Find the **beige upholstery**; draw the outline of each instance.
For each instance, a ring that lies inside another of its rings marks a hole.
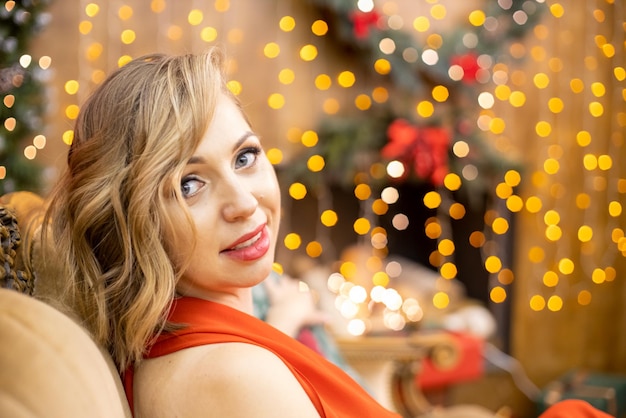
[[[26,417],[91,417],[114,418],[130,417],[128,406],[123,394],[119,391],[121,383],[97,346],[79,326],[66,316],[50,306],[29,296],[7,289],[0,289],[0,389],[0,416],[17,418]]]
[[[105,418],[132,417],[124,394],[121,380],[108,353],[97,346],[85,330],[61,311],[63,288],[63,269],[56,258],[44,259],[41,254],[40,230],[45,206],[43,199],[33,193],[17,192],[0,197],[0,236],[2,243],[0,255],[5,259],[0,268],[0,311],[0,413],[1,417],[101,417]]]

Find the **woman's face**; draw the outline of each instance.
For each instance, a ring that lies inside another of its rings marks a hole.
[[[252,132],[239,107],[227,96],[220,94],[213,120],[198,147],[184,170],[180,186],[197,232],[195,247],[191,237],[176,237],[190,245],[177,249],[183,257],[191,256],[189,264],[177,286],[177,290],[180,294],[212,300],[221,300],[226,295],[236,295],[241,289],[250,287],[264,280],[271,271],[280,218],[280,193],[274,170],[261,147],[260,139]]]

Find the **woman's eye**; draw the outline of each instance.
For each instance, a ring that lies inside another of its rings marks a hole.
[[[235,168],[240,168],[247,167],[253,165],[256,161],[257,157],[261,150],[257,148],[251,148],[245,150],[238,154],[235,163]]]
[[[189,198],[196,194],[204,184],[201,180],[191,177],[189,178],[184,178],[181,182],[181,192],[184,198]]]

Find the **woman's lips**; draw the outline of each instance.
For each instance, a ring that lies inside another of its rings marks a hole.
[[[222,251],[222,254],[235,259],[243,261],[251,261],[256,260],[264,256],[268,251],[270,247],[270,240],[269,231],[266,225],[263,225],[255,231],[242,237],[227,249]]]

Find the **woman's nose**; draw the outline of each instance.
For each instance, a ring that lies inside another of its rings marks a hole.
[[[247,186],[246,182],[238,179],[234,179],[225,185],[225,191],[224,193],[225,199],[222,211],[224,219],[231,222],[246,218],[253,215],[259,203],[253,192],[252,188]]]

